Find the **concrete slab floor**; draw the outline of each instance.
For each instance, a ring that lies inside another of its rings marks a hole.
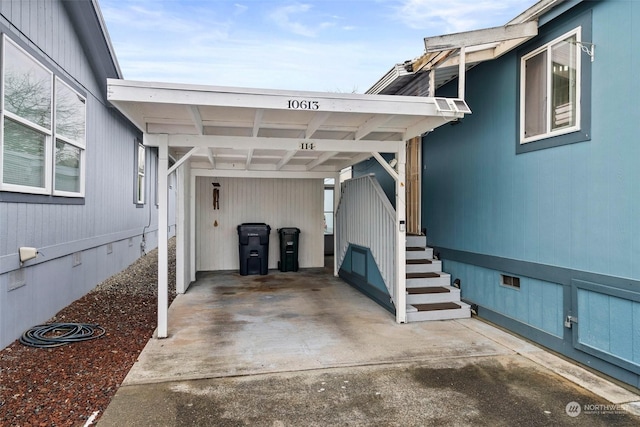
[[[234,272],[203,273],[184,295],[179,295],[169,309],[169,338],[149,341],[98,425],[414,425],[612,425],[640,425],[640,419],[626,412],[640,397],[516,337],[476,319],[396,324],[392,315],[341,280],[327,274],[325,269],[311,269],[293,273],[270,272],[265,276],[241,276]],[[570,418],[564,409],[573,401],[599,411]]]

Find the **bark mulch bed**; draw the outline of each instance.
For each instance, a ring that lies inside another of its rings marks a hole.
[[[84,426],[93,415],[93,424],[99,419],[147,342],[151,338],[157,322],[157,249],[138,260],[131,266],[100,284],[92,291],[63,309],[47,323],[58,322],[100,324],[107,332],[100,338],[47,349],[28,347],[17,341],[0,351],[0,426]],[[169,243],[169,304],[175,297],[175,266],[175,238]]]

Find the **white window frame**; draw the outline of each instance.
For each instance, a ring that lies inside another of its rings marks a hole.
[[[145,204],[146,178],[147,165],[146,152],[146,148],[143,143],[138,142],[136,145],[136,161],[135,166],[136,170],[135,189],[135,203],[139,205]],[[140,172],[140,157],[142,153],[143,166],[143,170],[144,171]]]
[[[2,65],[0,69],[0,84],[2,88],[2,96],[0,96],[0,191],[6,191],[20,193],[74,197],[85,197],[85,175],[87,122],[86,99],[70,86],[57,77],[53,72],[5,34],[2,34]],[[6,110],[5,105],[5,89],[4,85],[5,79],[6,47],[7,43],[25,55],[49,75],[51,91],[51,130],[43,127]],[[45,134],[44,187],[36,187],[4,183],[4,129],[5,117],[27,128]],[[56,135],[56,119],[55,115],[56,101],[56,88],[57,84],[63,84],[83,100],[85,105],[84,116],[84,128],[85,141],[74,141],[61,135]],[[80,192],[72,192],[55,190],[55,148],[57,139],[80,149]]]
[[[579,45],[582,39],[582,27],[579,26],[525,55],[520,59],[520,144],[525,144],[536,141],[570,133],[581,130],[581,75],[582,63],[581,52]],[[552,100],[552,48],[560,42],[575,35],[578,46],[575,50],[576,78],[575,123],[573,126],[560,128],[561,129],[551,130],[551,124],[552,110],[551,106]],[[526,89],[526,61],[541,53],[547,50],[547,58],[546,81],[547,85],[546,102],[546,132],[530,137],[525,137]]]
[[[75,141],[65,136],[56,133],[55,138],[52,142],[53,158],[52,157],[53,179],[53,195],[72,197],[85,197],[85,160],[87,127],[86,112],[86,106],[87,100],[70,86],[57,77],[55,79],[55,85],[62,84],[65,86],[80,98],[85,106],[84,115],[84,141]],[[72,192],[57,190],[55,188],[55,169],[56,165],[55,152],[55,146],[58,139],[63,142],[78,148],[80,151],[80,192]],[[56,129],[57,124],[57,120],[55,116],[55,109],[56,103],[54,98],[54,129]],[[54,87],[54,95],[55,97],[55,86]]]
[[[51,85],[51,103],[50,108],[53,114],[54,103],[53,94],[53,72],[45,67],[44,65],[16,43],[3,34],[2,41],[2,65],[1,69],[0,80],[2,87],[0,125],[0,190],[7,191],[37,194],[51,194],[52,184],[52,172],[53,166],[52,162],[53,152],[53,128],[54,126],[53,117],[51,117],[51,129],[45,128],[6,110],[5,105],[5,80],[6,44],[9,43],[16,49],[24,54],[33,61],[49,75]],[[36,131],[45,135],[45,148],[44,172],[45,183],[44,188],[38,187],[25,186],[16,184],[4,183],[4,128],[5,118],[8,118],[29,129]]]

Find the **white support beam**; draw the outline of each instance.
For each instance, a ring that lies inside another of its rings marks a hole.
[[[262,163],[255,163],[247,170],[241,161],[223,163],[218,159],[216,159],[216,166],[215,170],[234,170],[241,171],[245,173],[250,173],[258,171],[277,172],[299,172],[308,171],[306,165],[296,164],[287,164],[278,169],[276,164],[268,162]],[[331,174],[337,171],[336,167],[332,165],[320,165],[313,169],[314,172],[322,172]],[[193,160],[190,165],[192,168],[201,169],[211,169],[209,161],[198,162]],[[282,158],[278,158],[279,161]]]
[[[429,37],[424,39],[426,53],[440,51],[450,49],[456,49],[462,46],[476,46],[504,41],[514,39],[535,37],[538,33],[538,21],[532,21],[524,23],[483,29],[444,35]]]
[[[187,183],[190,177],[185,168],[181,168],[176,171],[176,201],[175,205],[176,235],[176,292],[179,294],[184,294],[190,282],[186,277],[187,269],[188,251],[187,245],[188,241],[187,236],[189,235],[188,220],[188,214],[189,210],[187,204],[190,196],[183,191],[188,187]]]
[[[196,279],[196,257],[197,253],[196,248],[196,194],[197,193],[196,186],[196,177],[191,169],[191,176],[187,179],[190,179],[190,193],[189,198],[190,208],[190,263],[189,267],[190,271],[190,279],[193,283]]]
[[[203,123],[201,115],[199,110],[197,106],[195,105],[190,105],[188,108],[190,114],[193,120],[193,122],[197,131],[199,135],[203,135],[204,131],[203,130]]]
[[[168,335],[168,181],[167,177],[168,165],[168,135],[158,135],[157,138],[159,144],[158,163],[158,196],[159,200],[158,219],[158,300],[157,313],[158,317],[157,338],[166,338]]]
[[[276,166],[276,170],[280,170],[285,165],[294,157],[297,152],[297,150],[289,150],[285,155],[277,164]]]
[[[321,179],[333,177],[336,172],[332,171],[276,171],[254,170],[248,171],[241,169],[224,169],[226,170],[218,169],[206,169],[192,168],[191,171],[192,176],[214,177],[225,178],[274,178],[297,179]]]
[[[399,144],[397,155],[397,173],[398,177],[396,181],[396,265],[395,290],[394,295],[396,295],[396,323],[407,323],[406,310],[406,184],[406,144]]]
[[[310,147],[313,143],[313,151],[319,152],[326,151],[336,151],[348,153],[356,153],[377,151],[378,152],[393,152],[398,141],[350,140],[330,140],[318,139],[304,140],[293,138],[276,138],[260,137],[252,138],[248,137],[201,135],[169,135],[170,147],[196,147],[226,148],[238,150],[261,149],[295,151],[300,150],[303,146]],[[453,119],[463,116],[459,113],[452,113],[448,114],[439,114],[443,117],[433,117],[424,119],[421,123],[433,123],[426,129],[430,129]],[[423,131],[412,136],[419,136]]]
[[[461,46],[459,50],[459,57],[458,80],[458,98],[464,100],[465,98],[466,73],[466,46]]]
[[[326,121],[330,117],[332,113],[328,112],[322,112],[315,115],[309,123],[305,132],[305,139],[310,139],[313,135]]]
[[[374,152],[370,154],[374,155],[373,156],[378,162],[392,177],[396,182],[399,178],[398,174],[380,154],[376,152]],[[397,159],[397,155],[396,153],[396,157]]]
[[[378,129],[391,120],[396,116],[390,115],[388,116],[374,116],[368,120],[362,125],[359,127],[355,133],[355,140],[360,140],[369,134],[373,131]]]
[[[334,177],[334,190],[333,213],[334,235],[333,244],[334,248],[333,252],[334,254],[333,258],[334,262],[334,276],[337,277],[339,276],[338,256],[338,245],[336,237],[337,223],[336,221],[337,215],[336,215],[341,196],[341,184],[340,180],[341,176],[341,172],[339,170]]]
[[[212,169],[215,169],[216,167],[215,158],[212,150],[210,147],[206,149],[206,153],[210,164]]]
[[[307,170],[311,170],[327,161],[336,155],[340,153],[338,152],[335,151],[331,152],[325,152],[321,155],[315,160],[307,164],[306,167]]]
[[[254,151],[253,149],[249,149],[247,155],[245,165],[245,169],[247,169],[248,170],[251,164]]]
[[[252,134],[253,137],[257,137],[263,117],[264,111],[263,109],[256,109],[254,119]]]
[[[200,150],[200,148],[198,147],[194,147],[182,157],[174,163],[174,165],[170,168],[168,170],[167,174],[169,175],[173,172],[185,162],[188,160]]]
[[[433,67],[429,72],[429,96],[431,97],[435,97],[436,85],[436,69],[438,68]]]

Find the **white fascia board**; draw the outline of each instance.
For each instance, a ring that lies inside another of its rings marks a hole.
[[[293,138],[245,137],[219,136],[207,135],[169,135],[169,147],[195,147],[226,148],[238,150],[263,149],[292,151],[309,149],[309,151],[324,152],[330,151],[347,152],[395,152],[398,141],[348,140],[298,139]],[[451,119],[439,119],[440,125],[447,122]],[[153,143],[150,139],[149,145]]]
[[[158,83],[136,82],[121,80],[108,79],[107,99],[120,108],[126,102],[139,102],[184,105],[210,106],[300,111],[379,114],[412,115],[433,115],[437,113],[434,100],[426,97],[383,95],[342,94],[318,92],[290,91],[277,91],[258,89],[244,89]],[[303,100],[308,108],[299,106]]]
[[[543,14],[560,4],[566,0],[541,0],[536,3],[532,6],[517,16],[507,23],[507,25],[511,25],[536,20]]]
[[[536,36],[538,32],[538,25],[536,21],[532,21],[523,23],[483,29],[431,37],[424,38],[425,48],[426,52],[434,52],[452,49],[456,49],[462,46],[476,46],[489,43],[500,42],[515,39],[528,38]]]

